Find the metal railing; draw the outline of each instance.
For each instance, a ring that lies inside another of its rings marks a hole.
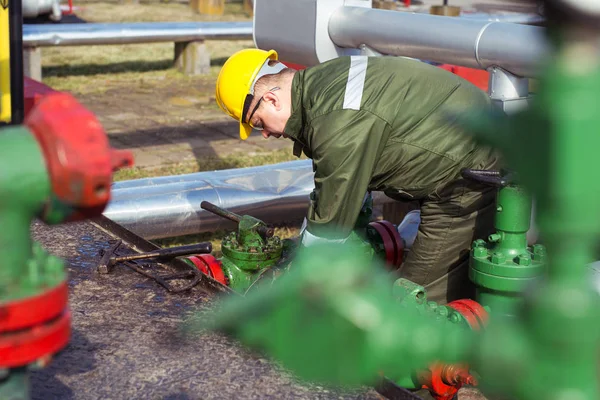
[[[23,43],[25,47],[92,45],[128,44],[143,43],[170,42],[185,42],[205,40],[252,40],[253,22],[153,22],[151,23],[86,23],[55,25],[23,25]]]

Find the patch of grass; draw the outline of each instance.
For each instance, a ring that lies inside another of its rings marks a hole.
[[[135,84],[139,82],[150,82],[157,91],[163,86],[172,85],[177,82],[214,87],[221,66],[229,55],[244,48],[253,47],[252,41],[214,41],[206,43],[211,56],[211,70],[209,74],[197,76],[187,76],[174,69],[174,43],[94,46],[80,47],[61,47],[43,48],[43,83],[57,90],[80,94],[103,93],[112,88]]]
[[[185,174],[204,171],[210,171],[234,168],[241,168],[272,164],[288,161],[298,160],[289,150],[285,149],[266,153],[258,153],[254,155],[232,155],[220,158],[215,156],[213,157],[204,157],[193,162],[187,163],[166,165],[155,169],[137,168],[126,169],[118,171],[114,176],[115,181],[129,180],[161,176]]]
[[[225,5],[224,14],[220,16],[202,15],[194,11],[188,2],[167,1],[140,1],[138,5],[131,2],[117,1],[105,1],[99,2],[86,0],[78,1],[74,5],[78,7],[77,16],[82,19],[88,22],[169,22],[202,21],[234,21],[251,20],[250,16],[243,10],[243,4],[239,2],[238,3],[228,2]]]

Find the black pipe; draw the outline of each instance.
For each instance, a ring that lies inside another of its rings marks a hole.
[[[11,124],[22,124],[24,117],[24,89],[23,66],[23,40],[22,27],[23,23],[22,8],[22,0],[9,0],[9,25],[10,55],[10,81],[11,93]]]

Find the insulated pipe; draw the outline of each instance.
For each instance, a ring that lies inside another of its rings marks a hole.
[[[62,12],[60,8],[60,0],[22,0],[23,18],[36,18],[44,15],[48,15],[49,19],[56,22],[60,20],[62,16]]]
[[[518,76],[535,76],[542,61],[549,54],[543,28],[525,25],[491,22],[461,18],[451,18],[432,15],[407,13],[356,7],[340,7],[332,15],[329,21],[328,30],[331,40],[338,46],[344,48],[360,48],[363,44],[382,54],[402,56],[442,63],[449,63],[474,68],[487,69],[493,66],[498,66]]]
[[[114,183],[112,189],[112,200],[103,214],[109,218],[147,239],[152,239],[219,230],[236,229],[236,224],[202,209],[200,205],[203,200],[239,214],[249,214],[268,223],[299,221],[305,216],[309,201],[309,195],[314,187],[312,164],[310,159],[257,167],[200,173],[169,177],[144,179]]]
[[[253,22],[154,22],[152,23],[97,23],[53,25],[25,25],[23,40],[25,47],[84,45],[97,45],[172,42],[183,42],[214,39],[225,40],[252,40]]]
[[[472,12],[474,13],[464,12],[459,17],[465,19],[483,21],[494,22],[511,23],[531,25],[542,25],[546,20],[543,16],[538,14],[516,13],[494,13]]]

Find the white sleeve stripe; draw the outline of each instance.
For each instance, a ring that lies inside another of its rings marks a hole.
[[[306,247],[319,243],[337,243],[341,244],[346,242],[347,238],[343,239],[329,239],[313,235],[307,230],[305,230],[302,236],[302,244]]]
[[[343,109],[347,109],[360,110],[360,106],[362,101],[363,92],[366,75],[368,60],[368,56],[351,56],[350,68],[348,74],[348,78],[344,98]]]

